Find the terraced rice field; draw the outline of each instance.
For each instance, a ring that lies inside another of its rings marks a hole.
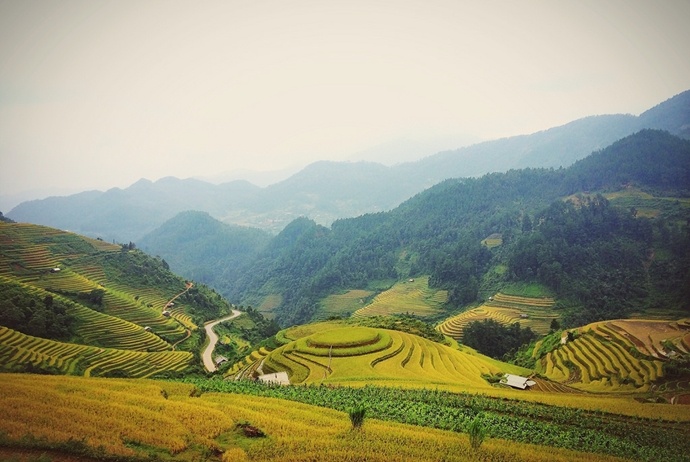
[[[242,379],[252,379],[264,374],[263,365],[265,357],[269,355],[271,350],[262,347],[257,350],[255,350],[245,357],[244,360],[235,364],[226,372],[225,377],[237,380]]]
[[[690,319],[669,322],[665,320],[619,320],[600,323],[613,330],[634,344],[637,350],[646,355],[661,359],[670,358],[677,354],[686,354],[690,353],[688,342],[690,338]]]
[[[185,329],[178,323],[173,320],[162,315],[162,310],[146,306],[143,301],[135,301],[128,296],[114,291],[108,291],[103,298],[104,313],[120,318],[143,327],[149,327],[158,334],[172,338],[185,336]]]
[[[131,377],[148,377],[164,371],[185,371],[193,362],[193,355],[188,352],[147,352],[100,348],[89,346],[64,343],[34,337],[0,326],[0,364],[7,370],[30,363],[36,367],[53,367],[65,374],[91,376],[100,376],[119,371]]]
[[[376,296],[370,304],[354,312],[352,317],[385,316],[408,313],[423,317],[438,314],[447,300],[447,291],[428,288],[429,276],[424,276],[415,279],[397,283],[388,290]]]
[[[101,313],[72,302],[64,297],[50,293],[40,288],[14,281],[4,276],[0,276],[0,286],[15,287],[21,287],[23,291],[33,294],[38,298],[42,299],[49,295],[62,302],[67,308],[68,313],[79,319],[75,328],[75,334],[87,344],[109,348],[128,349],[140,351],[164,351],[170,348],[168,344],[160,338],[152,333],[146,331],[141,327],[121,319]]]
[[[161,293],[161,289],[151,287],[135,288],[123,284],[116,280],[109,280],[102,264],[110,255],[121,251],[119,246],[38,225],[28,224],[0,223],[0,277],[7,283],[23,285],[22,290],[36,293],[42,298],[48,295],[60,298],[76,318],[75,333],[79,340],[93,346],[138,352],[163,352],[171,349],[170,343],[185,336],[185,329],[195,327],[191,319],[182,306],[176,306],[171,312],[173,319],[161,315],[167,303],[175,294]],[[90,293],[94,289],[104,290],[101,312],[80,304],[73,295]],[[72,294],[71,301],[59,294]]]
[[[662,361],[651,354],[653,348],[648,348],[627,330],[620,326],[635,321],[606,321],[588,325],[581,329],[575,340],[566,343],[545,355],[537,364],[537,370],[548,378],[586,391],[607,392],[633,391],[637,392],[650,390],[652,384],[663,377]]]
[[[170,313],[172,318],[176,320],[183,326],[188,329],[193,330],[199,328],[194,323],[190,315],[185,312],[183,307],[178,305],[168,310]]]
[[[437,386],[487,388],[489,384],[482,378],[482,374],[495,374],[500,371],[495,362],[471,350],[462,351],[406,333],[391,330],[357,327],[342,327],[313,334],[278,348],[263,359],[263,370],[267,373],[286,371],[292,383],[325,383],[358,384],[371,383],[412,386]],[[518,373],[525,373],[525,369],[504,365]]]
[[[549,332],[551,322],[559,316],[551,310],[555,301],[550,298],[538,298],[506,295],[498,292],[486,302],[478,307],[449,318],[442,322],[437,328],[442,333],[458,340],[462,340],[463,329],[471,322],[492,319],[507,325],[519,322],[522,327],[529,327],[534,331],[543,335]]]
[[[357,310],[363,307],[367,298],[375,293],[367,290],[350,290],[342,294],[335,294],[327,297],[321,301],[318,313],[316,314],[315,318],[320,319],[325,319],[332,316],[340,316],[347,317]]]

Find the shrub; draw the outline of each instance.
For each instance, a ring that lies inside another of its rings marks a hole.
[[[468,427],[468,433],[471,447],[476,450],[480,447],[484,440],[486,436],[486,429],[483,424],[478,414],[470,423]]]
[[[351,420],[353,430],[359,429],[363,425],[366,413],[366,408],[359,406],[354,408],[350,409],[349,414],[350,422]]]

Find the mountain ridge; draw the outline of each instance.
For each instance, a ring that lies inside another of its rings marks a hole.
[[[138,182],[126,189],[113,188],[105,192],[90,192],[87,197],[80,194],[25,202],[15,207],[6,215],[14,220],[42,224],[119,242],[136,241],[179,212],[186,210],[202,210],[225,222],[257,227],[276,233],[297,216],[308,216],[327,226],[337,219],[392,209],[415,194],[448,178],[476,176],[495,171],[506,171],[512,168],[566,166],[585,156],[643,128],[659,128],[680,136],[690,136],[690,91],[685,91],[638,115],[611,115],[591,116],[535,133],[485,142],[457,150],[438,153],[414,162],[387,167],[379,163],[341,162],[317,162],[306,167],[291,177],[263,188],[241,181],[216,185],[192,179],[174,181],[168,178],[154,182]],[[328,181],[322,177],[325,167],[330,167]],[[136,196],[135,191],[146,192]]]

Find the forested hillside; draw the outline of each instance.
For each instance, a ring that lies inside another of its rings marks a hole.
[[[187,211],[179,214],[155,230],[145,236],[138,244],[141,249],[152,255],[163,255],[173,271],[189,279],[210,285],[220,292],[226,292],[229,284],[240,276],[240,271],[257,257],[259,251],[265,248],[271,237],[268,233],[256,228],[242,227],[225,224],[215,219],[205,212]]]
[[[374,284],[428,274],[430,285],[448,290],[450,307],[458,307],[511,282],[540,282],[554,291],[569,309],[563,315],[571,323],[624,315],[634,310],[661,308],[687,309],[686,289],[690,266],[690,247],[687,239],[690,205],[686,199],[690,176],[690,143],[660,131],[645,130],[624,139],[566,169],[527,169],[486,175],[480,178],[449,180],[419,194],[392,211],[337,221],[329,229],[303,217],[293,222],[274,239],[254,263],[246,268],[229,295],[257,305],[268,295],[279,295],[282,302],[274,312],[283,324],[307,321],[315,314],[319,299],[338,290],[370,287]],[[491,234],[501,234],[503,244],[490,250],[481,241]],[[648,198],[634,206],[629,191],[644,191]],[[618,193],[609,200],[600,194]]]

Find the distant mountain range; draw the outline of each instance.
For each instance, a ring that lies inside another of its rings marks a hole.
[[[682,138],[690,138],[690,89],[639,115],[608,115],[587,117],[562,126],[531,134],[485,142],[456,150],[437,153],[418,161],[403,163],[389,167],[372,162],[316,162],[281,182],[262,188],[245,181],[234,181],[218,185],[192,179],[163,178],[154,183],[143,179],[124,189],[114,188],[104,192],[92,191],[66,196],[23,202],[6,215],[17,221],[41,224],[118,242],[137,241],[180,212],[190,210],[203,211],[226,223],[257,227],[276,234],[297,217],[306,216],[326,226],[339,218],[352,217],[367,213],[390,210],[419,192],[449,178],[469,177],[527,167],[559,167],[566,166],[624,137],[644,128],[662,129]]]

